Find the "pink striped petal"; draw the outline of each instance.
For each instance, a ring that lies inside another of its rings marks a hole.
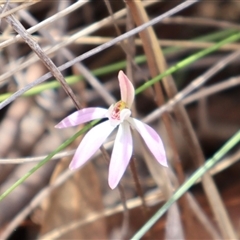
[[[73,170],[80,167],[88,161],[100,147],[111,133],[114,129],[115,127],[111,125],[109,121],[106,121],[94,127],[85,135],[76,151],[76,152],[70,164],[69,168]]]
[[[119,71],[118,77],[120,86],[121,96],[121,100],[127,104],[127,108],[131,108],[132,104],[134,100],[135,92],[134,88],[131,82],[128,78],[124,73],[123,71]]]
[[[138,120],[133,118],[129,118],[128,120],[133,127],[139,132],[149,149],[152,153],[158,162],[162,165],[166,167],[168,166],[167,162],[166,155],[163,144],[158,134],[154,129]]]
[[[133,149],[131,132],[130,127],[128,122],[123,122],[123,123],[119,125],[119,127],[118,132],[116,137],[112,154],[109,169],[109,176],[108,178],[109,186],[113,189],[117,186],[125,171],[128,165],[132,155],[132,151]]]
[[[55,126],[57,128],[65,128],[73,126],[76,126],[80,124],[88,122],[92,120],[98,119],[106,117],[106,114],[108,110],[103,108],[91,107],[93,108],[85,108],[75,112],[70,115],[62,120],[62,121]]]

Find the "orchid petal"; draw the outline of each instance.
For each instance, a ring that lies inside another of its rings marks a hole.
[[[132,153],[133,149],[132,139],[130,127],[128,122],[123,122],[123,123],[119,125],[118,133],[117,134],[114,145],[110,163],[109,170],[109,179],[108,177],[109,186],[113,189],[117,186],[127,167],[131,158]]]
[[[162,141],[159,136],[157,132],[152,128],[146,124],[145,124],[138,120],[133,118],[129,118],[128,120],[133,127],[139,132],[149,149],[152,153],[158,162],[162,165],[166,167],[168,166],[167,162],[166,155]]]
[[[133,86],[131,82],[128,78],[124,73],[123,71],[119,71],[118,77],[119,81],[120,88],[121,94],[121,100],[126,103],[128,108],[131,108],[131,106],[133,102],[135,94],[135,91]]]
[[[83,123],[88,122],[92,120],[98,119],[106,117],[107,111],[109,110],[102,108],[93,107],[91,108],[85,108],[75,112],[70,115],[62,120],[62,121],[55,126],[57,128],[64,128],[78,125]]]
[[[76,152],[70,164],[69,168],[73,170],[80,167],[88,161],[100,147],[115,128],[115,127],[111,125],[109,121],[106,121],[94,127],[85,135],[76,151]]]

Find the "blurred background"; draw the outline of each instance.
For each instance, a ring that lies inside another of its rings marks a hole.
[[[144,120],[157,131],[163,140],[169,163],[169,169],[164,168],[156,163],[139,136],[134,133],[134,152],[131,166],[127,170],[118,189],[111,190],[108,185],[108,164],[100,151],[81,169],[74,173],[67,168],[82,137],[78,138],[58,155],[43,166],[0,202],[0,239],[130,239],[170,197],[189,176],[201,166],[235,133],[239,130],[240,122],[240,70],[239,66],[240,46],[237,36],[234,41],[227,43],[203,56],[178,67],[159,82],[137,95],[132,112],[135,117]],[[22,24],[25,29],[32,29],[32,38],[52,60],[56,66],[60,66],[91,50],[172,9],[184,1],[137,1],[133,0],[97,1],[14,1],[10,0],[7,4],[1,0],[2,12],[0,42],[1,55],[0,60],[0,102],[4,101],[14,93],[39,79],[49,71],[43,62],[29,46],[22,37],[18,37],[9,20],[11,16]],[[240,1],[200,1],[155,24],[147,30],[126,39],[102,51],[96,51],[93,55],[66,68],[62,72],[81,107],[98,106],[108,108],[114,100],[118,101],[120,97],[117,75],[119,70],[123,70],[131,80],[136,88],[195,54],[206,50],[239,32],[240,28]],[[40,161],[84,126],[65,129],[55,129],[54,126],[65,117],[76,110],[75,104],[53,77],[49,77],[44,83],[31,88],[31,92],[17,98],[1,107],[0,120],[0,194],[6,190]],[[240,237],[240,152],[239,143],[222,160],[201,179],[190,188],[186,194],[172,205],[164,216],[144,235],[143,239],[236,239]],[[183,95],[182,100],[159,115],[151,114],[179,93]],[[192,89],[191,93],[185,96],[183,90],[195,83],[201,76],[205,83]],[[104,146],[110,155],[115,136],[113,133]],[[214,68],[215,74],[207,76],[202,74]],[[215,65],[220,62],[221,67]]]

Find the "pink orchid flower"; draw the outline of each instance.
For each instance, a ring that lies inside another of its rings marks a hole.
[[[132,156],[133,148],[131,129],[136,129],[140,134],[153,155],[160,164],[167,167],[167,163],[166,156],[162,141],[157,133],[149,126],[134,118],[130,117],[131,113],[130,109],[134,100],[134,88],[131,82],[125,74],[121,70],[118,76],[121,94],[121,100],[115,104],[111,105],[109,109],[107,109],[96,107],[85,108],[73,113],[64,119],[55,127],[60,128],[64,128],[81,124],[95,119],[108,118],[108,120],[95,126],[85,135],[76,151],[76,152],[69,167],[73,170],[80,167],[86,163],[101,146],[117,126],[119,126],[114,145],[109,166],[109,179],[108,177],[109,186],[113,189],[117,186],[127,167]]]

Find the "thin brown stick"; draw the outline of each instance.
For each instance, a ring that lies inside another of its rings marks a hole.
[[[226,28],[240,30],[240,28],[239,24],[235,24],[230,22],[219,20],[210,19],[201,17],[189,17],[178,16],[174,17],[168,18],[163,21],[163,23],[177,24],[192,25],[196,26],[196,25],[213,27],[224,28]]]
[[[175,93],[173,97],[171,97],[171,100],[167,103],[161,107],[157,109],[147,116],[147,117],[143,120],[148,122],[151,121],[162,114],[164,112],[171,109],[178,103],[182,100],[193,91],[200,87],[208,81],[213,76],[229,64],[235,60],[240,57],[240,51],[239,51],[232,53],[227,56],[219,61],[210,68],[204,73],[195,79],[186,87],[181,91],[179,93]],[[237,80],[235,78],[234,82]],[[194,94],[195,95],[198,93]]]
[[[230,88],[240,85],[240,76],[236,76],[229,79],[219,83],[214,84],[208,87],[205,87],[200,90],[199,91],[184,98],[182,102],[183,102],[184,105],[189,104],[202,98],[204,98],[208,96],[212,96],[212,95],[222,91],[224,91]]]
[[[194,211],[195,215],[198,216],[198,219],[200,223],[204,226],[206,230],[212,237],[212,239],[218,240],[222,238],[221,237],[218,231],[216,231],[215,227],[209,219],[207,215],[204,212],[202,208],[197,202],[193,195],[190,192],[186,193],[186,194],[189,205],[190,206],[192,211]]]
[[[154,55],[155,48],[153,48],[153,43],[155,39],[155,36],[152,28],[148,28],[139,34],[142,40],[145,53],[147,57],[147,60],[151,76],[154,77],[164,70],[163,67],[158,68],[159,61],[158,63],[155,53]],[[177,173],[180,183],[184,182],[184,176],[182,168],[179,161],[179,156],[177,151],[176,142],[175,143],[172,127],[170,121],[170,117],[166,112],[162,116],[163,121],[167,131],[170,145],[173,152],[173,160]],[[140,2],[136,2],[131,0],[128,0],[127,3],[131,10],[134,18],[137,25],[140,25],[148,20],[147,14],[146,14],[145,10]],[[162,90],[160,84],[156,83],[154,85],[156,100],[158,106],[162,106],[164,103],[164,98]],[[183,212],[186,217],[187,221],[187,226],[191,228],[191,216],[185,195],[180,202],[183,207]],[[168,190],[168,197],[170,197],[171,192]],[[163,64],[160,65],[163,66]]]
[[[55,65],[52,61],[45,53],[38,44],[25,29],[19,21],[12,16],[7,16],[5,19],[12,27],[25,41],[29,46],[37,55],[42,61],[52,74],[59,82],[60,83],[67,94],[72,100],[76,108],[79,109],[81,108],[80,104],[72,90],[67,84],[65,79],[60,71]]]
[[[76,108],[80,110],[81,106],[75,96],[71,89],[67,84],[63,76],[59,70],[54,64],[48,56],[44,53],[40,47],[31,37],[25,30],[17,20],[12,17],[6,17],[7,21],[11,24],[15,31],[17,31],[23,38],[26,42],[39,57],[43,62],[46,66],[61,84],[64,89],[74,103]],[[122,193],[120,195],[122,199],[124,207],[126,208],[126,201],[124,193],[122,188],[121,187],[119,191]],[[107,157],[105,148],[101,146],[101,151],[102,151],[105,158]],[[124,224],[124,231],[126,231],[126,224]],[[128,212],[126,209],[126,214],[128,214]],[[128,220],[128,215],[127,217],[127,222]]]
[[[2,11],[0,17],[0,26],[1,24],[1,20],[4,15],[3,15],[6,11],[9,5],[9,0],[6,0],[6,1],[3,8],[2,7]]]
[[[100,94],[107,104],[111,105],[112,103],[116,102],[115,98],[107,91],[105,89],[103,86],[96,78],[83,64],[78,62],[75,65],[78,70],[84,77],[95,90]],[[19,13],[22,18],[30,24],[35,25],[39,24],[38,23],[35,19],[31,17],[28,12],[24,11],[23,11]],[[68,49],[63,47],[64,48],[60,49],[60,53],[62,54],[62,57],[68,59],[66,60],[71,60],[75,58],[74,54],[69,51]],[[47,39],[48,39],[51,44],[55,46],[56,42],[52,36],[51,35],[51,34],[41,29],[38,31]]]
[[[39,240],[49,239],[54,240],[52,239],[57,239],[59,238],[66,233],[79,227],[90,223],[102,218],[103,217],[111,216],[115,214],[123,211],[123,209],[122,205],[118,205],[118,206],[112,208],[108,208],[103,211],[105,212],[102,212],[91,214],[84,219],[82,220],[73,221],[67,224],[68,225],[61,226],[55,229],[41,237]],[[146,199],[147,203],[151,203],[149,205],[152,203],[158,203],[162,200],[162,196],[159,194],[155,194],[155,196],[154,193],[147,196],[146,195]],[[131,209],[142,206],[141,205],[141,201],[139,197],[127,201],[129,209]],[[152,202],[150,201],[153,200]]]
[[[1,19],[18,11],[28,7],[34,4],[35,4],[41,0],[37,0],[33,2],[29,2],[21,4],[22,5],[17,6],[14,8],[7,11],[6,12],[8,5],[9,7],[9,2],[10,4],[9,0],[6,0],[7,4],[5,3],[4,7],[5,11],[4,9],[0,15],[0,17]]]
[[[209,42],[203,42],[199,41],[197,42],[189,40],[179,40],[163,39],[159,39],[158,41],[161,46],[166,47],[176,47],[188,49],[202,49],[210,47],[214,45],[215,45],[215,43]],[[84,36],[74,41],[74,44],[98,45],[101,44],[111,41],[113,39],[112,37],[92,36]],[[220,47],[217,51],[221,51],[225,52],[228,51],[239,50],[240,48],[240,44],[236,43],[230,43]],[[68,35],[57,37],[58,42],[66,41],[68,42],[71,37],[72,36]],[[40,36],[36,35],[32,35],[37,42],[40,43],[46,43],[46,39]],[[13,35],[1,35],[0,37],[0,41],[5,41],[13,37],[11,36]],[[134,40],[134,44],[136,44],[136,46],[142,46],[142,41],[138,38]],[[17,42],[22,42],[25,40],[21,39]]]
[[[144,197],[144,195],[139,179],[137,172],[135,161],[135,157],[132,157],[131,161],[130,162],[130,168],[134,182],[135,188],[139,197],[140,197],[142,204],[142,210],[143,216],[146,222],[148,219],[148,212],[149,208],[147,206],[146,201]],[[150,229],[146,236],[151,239],[153,236]]]
[[[112,20],[111,16],[108,17],[103,19],[79,31],[72,35],[67,39],[59,43],[55,44],[46,50],[45,53],[48,55],[56,54],[60,49],[72,43],[79,38],[83,36],[88,35],[102,27],[108,24]],[[36,30],[40,30],[43,27],[48,25],[51,21],[55,21],[73,10],[72,6],[78,4],[78,7],[83,5],[86,1],[82,2],[77,2],[63,11],[59,13],[54,15],[46,20],[34,26],[27,30],[26,31],[30,34],[36,31]],[[14,72],[9,71],[5,73],[0,76],[0,82],[3,81],[14,74],[16,72],[15,71],[19,71],[38,61],[38,57],[34,56],[30,59],[28,59],[22,63],[17,67]],[[21,38],[19,34],[17,36],[2,43],[0,43],[0,49],[5,47],[15,42]],[[71,60],[75,62],[72,65],[85,59],[91,56],[91,53],[90,55],[88,54],[92,52],[92,55],[96,54],[98,52],[104,50],[102,49],[98,47],[98,48],[89,51],[87,55],[89,56],[86,57],[81,59],[75,60]],[[117,19],[125,15],[126,14],[126,10],[124,9],[119,11],[114,14],[114,18]],[[59,67],[60,72],[61,71],[71,66],[66,67],[66,63]],[[115,44],[109,45],[109,43],[106,43],[102,46],[109,47]],[[152,2],[149,2],[145,4],[148,5],[152,4]],[[48,78],[52,76],[48,74],[46,74],[50,76]],[[122,41],[121,39],[120,41],[116,41],[118,42]],[[114,38],[112,41],[114,42]],[[86,52],[85,54],[82,55],[86,55]],[[121,38],[121,36],[118,37]],[[75,10],[76,6],[74,9]]]
[[[127,76],[131,79],[133,79],[132,67],[133,67],[139,71],[141,71],[141,69],[135,62],[133,57],[134,55],[134,44],[133,46],[134,40],[134,36],[127,38],[127,41],[120,41],[119,43],[122,49],[126,55],[129,63],[128,65],[131,64],[131,71],[129,67],[127,67]],[[110,15],[112,18],[112,22],[116,31],[118,37],[119,35],[120,37],[121,33],[120,29],[118,26],[116,22],[116,20],[110,3],[109,0],[104,0]],[[134,25],[130,28],[126,27],[128,31],[134,29]],[[127,19],[129,15],[129,13],[128,8],[127,10]],[[129,24],[129,21],[127,21],[127,24]]]
[[[144,195],[139,179],[137,172],[135,161],[136,160],[133,156],[130,162],[130,167],[133,179],[134,179],[134,184],[137,191],[138,195],[140,198],[142,202],[144,216],[147,218],[147,213],[148,209],[146,205],[145,198],[144,200]]]
[[[50,17],[36,25],[32,27],[27,30],[28,33],[31,34],[37,31],[46,26],[52,22],[57,20],[68,14],[73,11],[87,2],[89,1],[87,0],[85,1],[79,1],[73,4],[64,10]],[[13,36],[13,37],[4,42],[0,43],[0,49],[8,46],[16,42],[21,39],[21,36],[19,35],[15,36]],[[16,12],[12,10],[16,9],[14,10],[19,10],[27,7],[29,3],[25,4],[27,5],[23,4],[9,11],[9,13],[13,13]]]
[[[23,209],[14,219],[7,227],[4,231],[0,236],[1,240],[7,238],[16,227],[41,203],[43,199],[47,197],[55,188],[59,186],[72,176],[75,172],[68,170],[61,174],[55,182],[51,185],[47,186],[38,194],[32,199],[30,204]],[[116,213],[123,211],[123,207],[122,204],[113,208],[104,210],[104,213],[100,213],[92,214],[84,219],[70,223],[62,229],[56,229],[51,232],[51,236],[49,232],[49,238],[42,238],[45,239],[54,239],[60,236],[66,232],[70,231],[78,227],[103,217],[104,216],[109,216]],[[225,158],[213,168],[210,172],[211,174],[215,174],[225,169],[238,161],[240,157],[240,151],[238,151],[231,156]],[[163,193],[157,194],[153,193],[150,195],[145,196],[146,204],[150,203],[150,207],[151,205],[161,202],[165,200]],[[138,197],[139,198],[128,200],[127,202],[128,210],[142,205],[142,200]],[[200,178],[198,182],[202,181]]]
[[[221,198],[216,187],[214,182],[210,175],[207,172],[203,177],[203,186],[206,194],[215,216],[216,217],[223,237],[228,238],[236,238],[236,234],[230,220]],[[191,154],[192,158],[196,160],[197,165],[200,166],[204,163],[205,159],[200,145],[191,123],[187,113],[183,105],[179,103],[175,105],[174,112],[178,120],[181,124],[182,133],[190,147],[189,149]],[[150,72],[155,76],[158,74],[156,68],[154,73],[153,67],[159,68],[159,72],[163,72],[167,69],[167,65],[163,54],[161,49],[158,44],[157,39],[152,27],[151,27],[146,30],[150,36],[147,40],[147,36],[141,36],[142,40],[149,46],[146,50],[145,48],[146,56],[149,49],[153,51],[149,55],[155,56],[151,58],[147,56]],[[142,22],[148,21],[148,18],[145,9],[142,7],[141,2],[136,2],[131,0],[127,0],[128,4],[131,4],[132,8],[134,12],[134,16],[138,25],[142,24]],[[178,92],[173,79],[172,76],[168,76],[163,79],[163,84],[168,96],[168,97],[172,98]],[[152,61],[156,58],[156,62]],[[141,12],[141,15],[138,13]]]
[[[230,167],[238,161],[239,161],[240,157],[240,151],[237,151],[237,152],[221,160],[222,161],[218,163],[208,172],[212,175],[215,175],[225,170]],[[0,160],[0,164],[19,164],[31,162],[37,162],[47,157],[47,155],[45,155],[36,157],[18,158],[6,159],[1,158]],[[76,149],[73,150],[61,152],[55,155],[51,160],[56,160],[60,158],[71,156],[75,153]],[[105,149],[111,149],[113,144],[108,144],[107,148],[105,145]],[[96,153],[95,157],[99,156],[100,154],[101,153]],[[200,179],[195,182],[197,183],[201,182],[201,179]]]
[[[197,0],[188,0],[181,4],[180,4],[172,9],[157,17],[146,23],[141,26],[139,26],[130,31],[125,33],[109,42],[91,50],[79,56],[73,60],[66,63],[60,66],[59,69],[60,71],[64,70],[78,62],[83,60],[112,46],[120,41],[121,41],[139,32],[152,25],[153,25],[167,17],[168,17],[188,7],[197,2],[199,1]],[[10,103],[25,92],[32,88],[32,87],[37,85],[43,82],[49,78],[50,76],[51,78],[51,73],[48,73],[36,80],[32,83],[19,90],[16,92],[10,97],[1,103],[0,104],[0,109],[1,109]],[[0,46],[1,48],[1,43]]]
[[[129,215],[129,210],[127,206],[127,201],[124,189],[122,184],[120,183],[118,186],[118,188],[121,200],[123,207],[123,219],[121,231],[121,239],[126,239],[128,235],[129,228],[130,222],[129,224],[130,220]]]

